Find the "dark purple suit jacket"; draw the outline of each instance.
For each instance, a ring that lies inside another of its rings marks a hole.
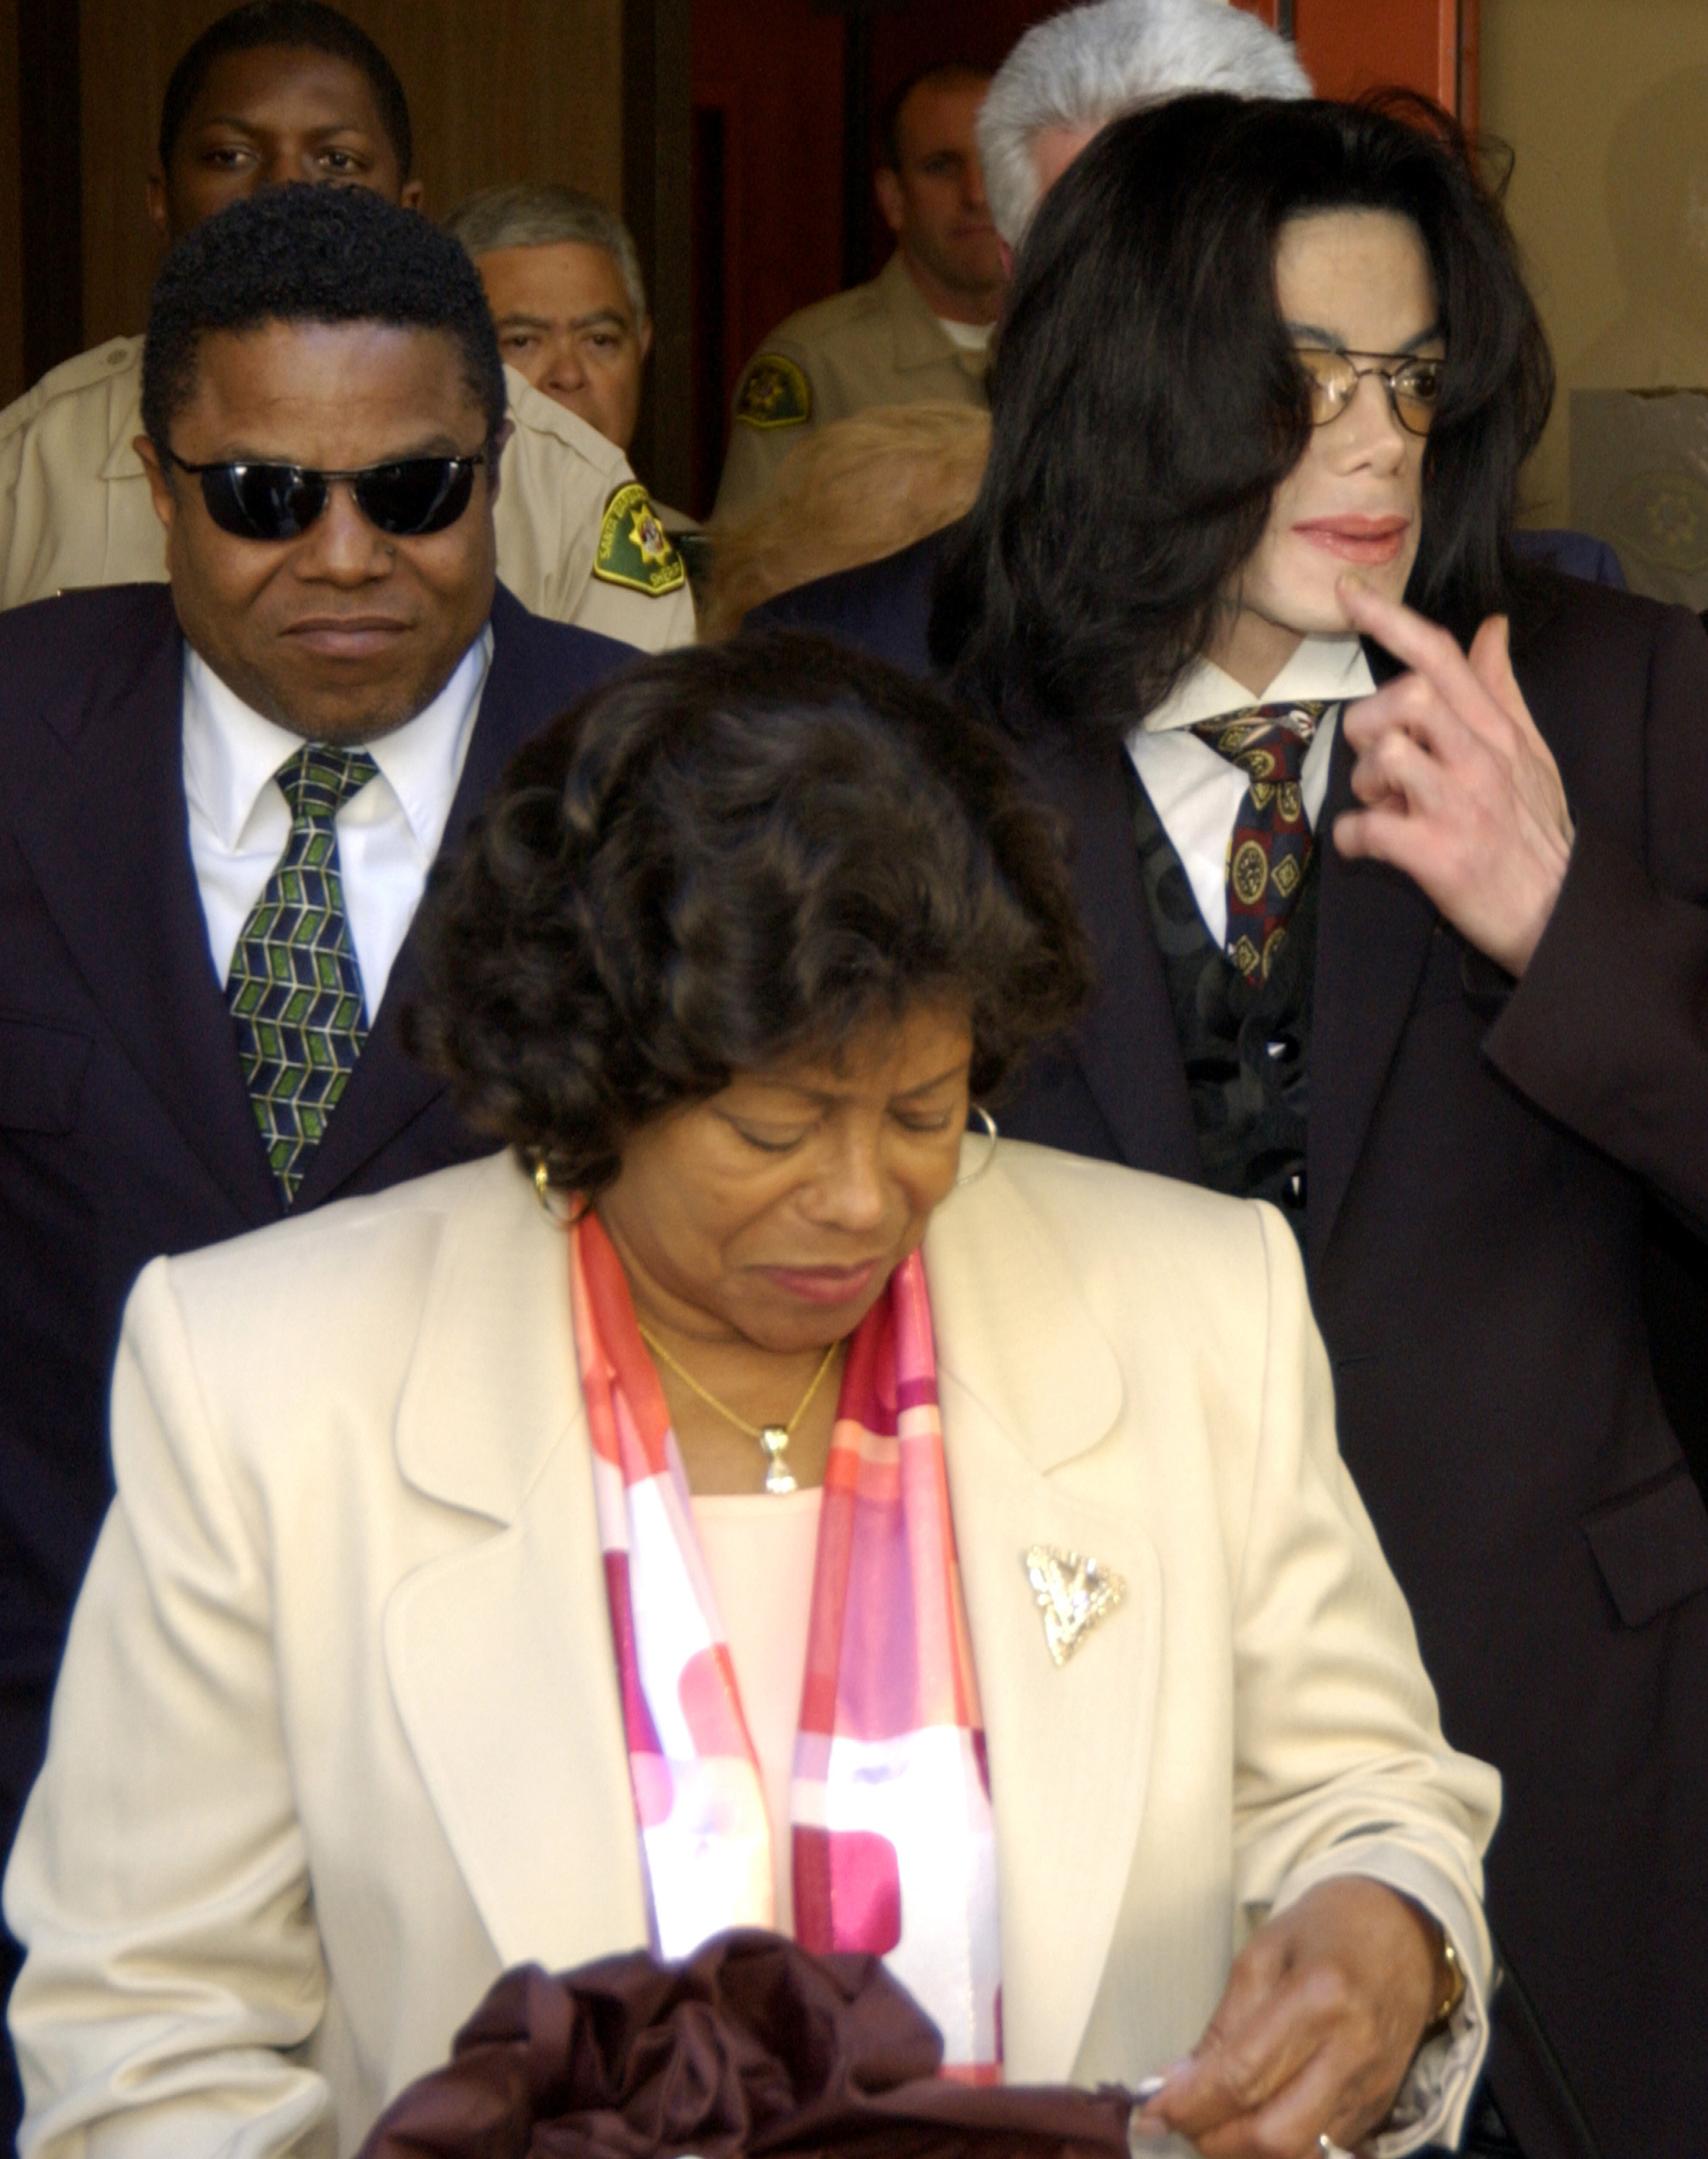
[[[1514,655],[1519,681],[1562,771],[1579,835],[1555,916],[1518,986],[1467,946],[1409,879],[1324,848],[1312,1060],[1306,1239],[1313,1302],[1334,1366],[1342,1447],[1411,1604],[1451,1739],[1503,1769],[1506,1804],[1488,1866],[1490,1915],[1608,2159],[1697,2159],[1708,2113],[1708,1518],[1656,1390],[1642,1298],[1646,1219],[1659,1207],[1700,1231],[1708,1221],[1708,641],[1695,616],[1596,585],[1560,578]],[[1177,1035],[1142,891],[1118,739],[1078,746],[1031,728],[1022,749],[1039,791],[1069,822],[1078,897],[1096,950],[1100,992],[1077,1035],[1030,1069],[998,1117],[1017,1136],[1196,1181],[1203,1176]],[[919,617],[894,605],[922,577],[918,550],[804,590],[766,612],[896,653]],[[1509,1991],[1490,2072],[1501,2106],[1530,2159],[1575,2151],[1545,2061]],[[1343,738],[1321,830],[1351,800]]]
[[[277,1220],[282,1209],[250,1108],[191,863],[181,767],[181,639],[167,586],[148,585],[79,593],[0,616],[0,1846],[6,1849],[44,1747],[47,1707],[69,1614],[110,1494],[106,1397],[122,1307],[137,1271],[152,1256],[203,1246]],[[453,1115],[443,1085],[403,1051],[399,1017],[417,981],[411,942],[404,944],[363,1054],[302,1188],[298,1209],[377,1189],[492,1149]],[[633,655],[626,646],[534,617],[500,588],[493,608],[494,659],[443,842],[453,846],[513,753],[558,711]]]

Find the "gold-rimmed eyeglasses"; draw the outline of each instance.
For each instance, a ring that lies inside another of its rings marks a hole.
[[[1395,417],[1406,431],[1421,437],[1428,433],[1436,413],[1445,361],[1440,359],[1297,345],[1294,350],[1309,381],[1312,423],[1318,427],[1339,418],[1356,395],[1359,381],[1369,375],[1383,381]]]

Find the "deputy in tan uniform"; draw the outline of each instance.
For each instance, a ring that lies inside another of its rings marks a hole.
[[[566,185],[525,182],[483,189],[453,209],[443,223],[473,259],[482,280],[507,367],[524,375],[533,389],[577,416],[627,454],[637,429],[653,333],[638,251],[623,219],[598,198]],[[709,566],[699,525],[686,514],[649,500],[637,480],[635,494],[681,554],[691,582]]]
[[[958,65],[931,70],[903,87],[885,112],[875,186],[880,209],[898,241],[895,252],[877,279],[798,312],[781,324],[750,361],[736,391],[731,439],[715,509],[717,520],[745,511],[769,489],[784,457],[808,429],[870,407],[941,400],[986,407],[985,378],[990,338],[1001,304],[1005,272],[985,192],[973,130],[991,77],[983,71]]]
[[[220,19],[188,51],[172,75],[163,102],[158,163],[146,188],[150,220],[166,244],[237,196],[288,180],[370,188],[409,207],[420,207],[421,184],[409,179],[411,131],[401,85],[385,56],[352,22],[312,0],[259,0]],[[495,517],[500,577],[530,609],[653,650],[692,640],[694,616],[684,570],[618,444],[506,368],[513,434],[503,453]],[[9,608],[74,588],[166,579],[164,540],[134,442],[140,433],[141,339],[119,339],[57,367],[0,416],[0,606]]]

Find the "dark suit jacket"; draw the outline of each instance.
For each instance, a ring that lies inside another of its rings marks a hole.
[[[1519,683],[1560,764],[1579,834],[1560,902],[1529,969],[1517,986],[1461,941],[1409,879],[1323,849],[1307,1164],[1307,1244],[1314,1303],[1334,1364],[1343,1447],[1411,1603],[1451,1738],[1504,1770],[1506,1809],[1488,1865],[1492,1918],[1609,2159],[1685,2159],[1702,2150],[1708,2092],[1708,1516],[1656,1393],[1641,1302],[1645,1206],[1659,1204],[1697,1227],[1708,1219],[1708,641],[1693,615],[1565,579],[1514,657]],[[1177,1037],[1141,888],[1118,740],[1081,747],[1032,731],[1024,750],[1041,792],[1071,824],[1078,896],[1096,949],[1100,991],[1077,1037],[1034,1066],[999,1113],[1003,1129],[1028,1139],[1195,1180],[1202,1174]],[[1540,2054],[1509,1994],[1492,2068],[1498,2097],[1530,2159],[1572,2149]],[[1323,834],[1350,799],[1344,739],[1336,744]]]
[[[151,1256],[201,1246],[274,1221],[282,1211],[251,1111],[190,859],[181,765],[181,640],[167,586],[91,590],[0,615],[0,1832],[6,1849],[43,1749],[47,1706],[68,1616],[110,1494],[105,1401],[121,1309],[136,1274]],[[384,1187],[492,1148],[454,1116],[443,1085],[405,1054],[398,1017],[417,980],[411,943],[404,944],[361,1058],[302,1187],[298,1209]],[[501,588],[494,601],[493,662],[444,839],[453,845],[514,751],[555,713],[632,654],[622,645],[533,617]]]

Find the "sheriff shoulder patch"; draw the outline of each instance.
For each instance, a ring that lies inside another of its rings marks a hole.
[[[593,572],[596,578],[656,598],[680,589],[686,581],[684,564],[663,526],[642,483],[632,480],[619,487],[610,497],[603,515]]]
[[[748,369],[737,394],[734,419],[762,431],[805,423],[811,417],[812,397],[810,382],[802,370],[793,361],[780,355],[768,352],[758,356]]]

